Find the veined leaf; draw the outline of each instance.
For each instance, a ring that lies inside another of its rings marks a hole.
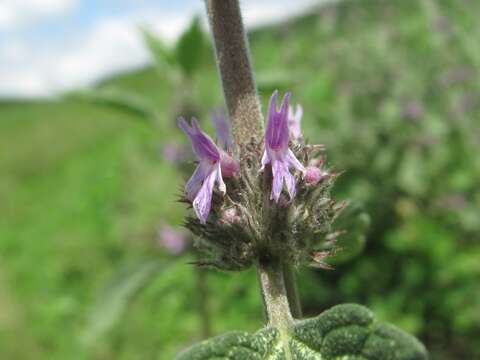
[[[203,342],[193,346],[178,356],[176,360],[284,360],[402,360],[423,360],[428,358],[426,350],[420,342],[410,335],[392,325],[378,321],[369,309],[355,304],[344,304],[333,307],[315,318],[300,321],[296,322],[288,337],[281,337],[277,328],[265,328],[253,334],[242,332],[232,332]]]

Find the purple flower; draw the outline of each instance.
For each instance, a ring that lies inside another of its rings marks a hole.
[[[217,137],[217,141],[224,151],[220,150],[221,158],[221,167],[222,173],[224,177],[231,177],[235,175],[240,169],[239,162],[229,155],[233,154],[234,145],[233,140],[229,123],[226,118],[224,109],[219,109],[221,110],[211,112],[212,120],[213,125],[216,131]]]
[[[290,139],[293,141],[300,139],[302,137],[301,126],[301,121],[303,114],[303,109],[301,105],[297,103],[297,105],[294,113],[292,105],[289,107],[288,114],[288,124],[290,136]]]
[[[229,177],[234,176],[239,169],[238,162],[218,147],[209,136],[200,129],[198,122],[194,117],[192,120],[192,126],[189,125],[184,118],[178,118],[178,126],[184,131],[191,141],[193,150],[199,160],[198,165],[190,179],[187,182],[185,186],[186,196],[192,203],[193,208],[201,223],[205,224],[211,208],[211,203],[214,186],[216,183],[220,192],[225,193],[226,189],[222,176]]]
[[[187,234],[181,229],[176,229],[170,226],[164,225],[158,231],[158,240],[161,246],[162,246],[174,254],[180,254],[185,248],[187,244]]]
[[[289,171],[292,167],[302,172],[306,171],[304,167],[289,148],[289,137],[288,114],[290,93],[286,93],[278,113],[276,108],[278,91],[275,91],[270,100],[267,128],[265,134],[265,150],[261,162],[262,166],[261,171],[267,164],[271,164],[272,169],[273,181],[271,195],[271,199],[278,203],[283,187],[284,182],[291,200],[295,196],[296,190],[296,180],[294,175]]]
[[[218,137],[217,141],[227,152],[231,154],[233,150],[233,139],[232,139],[230,126],[226,119],[225,113],[224,109],[220,109],[217,111],[211,111],[212,122],[215,129]]]

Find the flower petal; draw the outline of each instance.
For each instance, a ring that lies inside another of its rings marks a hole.
[[[287,160],[288,167],[293,167],[303,173],[305,172],[305,168],[296,157],[292,151],[291,149],[287,149],[287,151],[285,157],[286,162]]]
[[[191,201],[194,199],[203,182],[208,175],[212,170],[212,168],[210,164],[201,161],[190,178],[187,182],[185,186],[186,197]]]
[[[217,163],[216,176],[216,182],[220,191],[224,194],[226,193],[226,186],[223,180],[221,166],[220,162],[218,165]]]
[[[285,94],[279,113],[276,109],[276,104],[278,95],[278,91],[275,91],[270,100],[267,128],[265,134],[265,146],[271,148],[269,149],[278,150],[287,147],[289,139],[288,120],[288,110],[290,93]]]
[[[281,161],[275,160],[273,161],[272,162],[272,168],[273,180],[271,194],[270,199],[272,199],[276,202],[278,202],[280,195],[282,191],[283,185],[284,172],[285,172],[284,164]]]
[[[266,165],[271,162],[271,159],[269,155],[267,150],[265,149],[262,156],[261,162],[261,166],[260,171],[263,171]]]
[[[193,129],[183,117],[179,117],[177,120],[177,123],[180,128],[184,131],[186,135],[190,137],[194,135],[195,133],[194,129]]]
[[[209,213],[211,208],[211,204],[213,189],[214,184],[217,178],[218,168],[219,167],[215,167],[213,171],[208,175],[204,181],[193,202],[193,208],[197,216],[202,224],[205,224]]]
[[[288,171],[288,170],[284,172],[284,178],[285,184],[287,188],[288,194],[289,192],[290,199],[292,199],[295,197],[296,191],[296,179],[294,175],[292,174]]]
[[[213,162],[220,161],[220,155],[219,150],[211,138],[207,134],[203,132],[199,126],[197,119],[193,118],[192,121],[192,127],[190,127],[184,118],[179,118],[177,122],[179,127],[183,130],[190,139],[192,146],[193,150],[197,156],[201,160],[207,160]]]

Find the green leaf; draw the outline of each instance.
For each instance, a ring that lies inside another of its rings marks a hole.
[[[111,88],[84,90],[72,92],[64,97],[83,101],[90,102],[115,108],[131,113],[149,121],[158,122],[159,120],[159,115],[154,106],[146,99],[140,96],[130,92],[115,88]]]
[[[160,69],[165,69],[174,65],[176,60],[173,51],[164,44],[162,40],[146,27],[141,27],[140,30],[142,34],[143,39],[153,58],[156,66]]]
[[[412,336],[389,324],[377,321],[371,311],[362,306],[354,304],[344,304],[333,307],[315,318],[300,321],[296,322],[294,327],[287,338],[280,336],[280,332],[274,328],[265,328],[253,334],[242,332],[232,332],[203,342],[193,346],[178,356],[176,360],[222,360],[263,359],[278,360],[282,359],[305,360],[420,360],[428,358],[427,352],[421,343]]]
[[[335,221],[334,230],[343,232],[338,238],[336,244],[340,250],[333,256],[328,259],[328,263],[334,265],[346,262],[354,258],[363,252],[366,242],[366,235],[370,225],[370,217],[361,205],[356,203],[351,203],[340,215],[338,219]]]
[[[204,45],[204,39],[202,30],[201,30],[199,18],[195,17],[190,26],[181,36],[178,41],[176,47],[176,51],[177,61],[183,71],[187,76],[191,76],[199,66],[201,62]]]
[[[83,332],[82,340],[86,346],[90,345],[109,330],[111,329],[124,313],[128,305],[132,300],[150,281],[159,271],[163,269],[165,264],[158,260],[150,260],[139,264],[127,266],[121,269],[105,287],[100,293],[87,320],[87,324]]]

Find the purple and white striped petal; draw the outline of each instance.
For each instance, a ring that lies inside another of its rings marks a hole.
[[[187,122],[184,118],[178,118],[178,125],[185,133],[189,137],[191,141],[193,150],[197,156],[201,160],[207,160],[212,162],[216,162],[220,160],[220,154],[219,150],[211,138],[199,128],[198,119],[192,118],[192,126],[189,126]]]
[[[284,168],[284,164],[281,162],[277,161],[273,161],[272,164],[272,169],[273,179],[272,188],[271,192],[270,199],[272,199],[276,202],[278,202],[279,198],[283,188],[283,181],[285,169]]]
[[[200,162],[199,164],[190,178],[187,182],[185,186],[185,190],[186,196],[188,200],[193,201],[199,190],[204,180],[212,170],[213,166],[211,164],[204,162]]]
[[[218,176],[217,172],[219,168],[217,166],[205,179],[192,204],[195,212],[201,223],[205,224],[209,214],[211,207],[211,203],[214,184]]]

